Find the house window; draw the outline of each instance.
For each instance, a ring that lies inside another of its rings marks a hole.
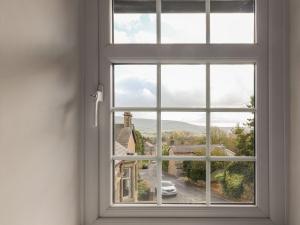
[[[122,180],[122,193],[123,193],[122,195],[123,199],[126,198],[130,198],[132,194],[131,195],[132,191],[132,185],[131,185],[132,183],[131,168],[125,168],[123,169]]]
[[[124,43],[184,43],[188,44],[213,43],[255,43],[255,0],[250,0],[224,1],[222,0],[193,0],[189,1],[167,0],[148,0],[144,1],[134,0],[113,0],[113,42],[117,44]]]
[[[269,43],[269,38],[279,38],[279,34],[269,36],[269,4],[274,5],[273,1],[261,0],[238,0],[234,1],[220,0],[100,0],[98,8],[99,22],[96,26],[91,20],[86,29],[93,32],[88,38],[89,54],[87,70],[94,75],[86,81],[87,92],[93,91],[98,84],[103,85],[103,101],[98,106],[98,129],[90,129],[89,119],[95,115],[95,108],[87,110],[86,142],[87,150],[87,203],[94,205],[89,208],[99,208],[97,216],[104,218],[154,217],[207,218],[223,217],[230,218],[269,218],[271,209],[278,198],[274,199],[274,189],[282,187],[280,183],[272,182],[281,178],[277,159],[280,145],[273,144],[280,141],[276,132],[280,132],[280,128],[273,114],[278,113],[282,107],[275,107],[282,99],[273,93],[279,86],[278,69],[274,69],[279,61],[270,59],[283,54],[273,50],[274,46],[282,46],[282,44]],[[89,0],[89,10],[94,11],[97,6]],[[94,20],[98,16],[87,13],[88,17]],[[87,101],[86,107],[94,106],[92,101]],[[276,18],[272,9],[272,21]],[[100,46],[93,46],[94,41]],[[95,176],[89,175],[98,171]]]

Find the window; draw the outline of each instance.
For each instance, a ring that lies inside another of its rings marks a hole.
[[[283,102],[282,62],[278,59],[282,57],[280,37],[281,33],[277,30],[281,7],[273,1],[261,0],[190,0],[100,0],[98,10],[99,24],[88,23],[87,30],[93,31],[87,40],[90,56],[87,60],[88,77],[86,87],[89,92],[98,84],[103,85],[103,99],[95,113],[93,101],[87,100],[86,127],[86,201],[88,214],[97,212],[97,224],[133,224],[138,217],[141,224],[157,223],[164,224],[168,218],[176,218],[168,222],[183,225],[187,220],[194,224],[213,224],[217,221],[227,224],[283,224],[283,215],[278,213],[284,204],[283,166],[280,164],[284,147],[283,122],[282,106]],[[89,121],[95,116],[99,119],[99,127],[93,129]],[[96,14],[87,14],[93,22]],[[87,10],[94,11],[95,5]],[[99,54],[94,50],[99,48]]]
[[[114,173],[113,181],[118,182],[119,178],[118,172],[120,165],[136,164],[136,179],[123,173],[123,195],[129,196],[131,190],[138,195],[129,202],[132,204],[141,204],[150,203],[154,205],[173,204],[197,204],[209,206],[215,204],[229,205],[234,204],[242,204],[255,205],[255,93],[254,89],[255,71],[255,64],[210,64],[113,64],[113,80],[114,106],[112,110],[113,116],[113,152],[112,161]],[[119,196],[120,189],[114,184],[113,196]],[[114,204],[129,203],[128,198],[123,200],[115,199]],[[131,185],[136,188],[132,190]]]
[[[122,180],[122,200],[128,198],[132,198],[132,183],[134,182],[132,176],[131,172],[131,168],[125,168],[123,169]]]
[[[158,1],[152,0],[141,1],[135,0],[113,0],[113,43],[120,43],[191,43],[255,43],[255,0],[239,0],[235,1],[221,0],[212,0],[208,1],[202,0],[181,1],[177,0],[162,0]]]

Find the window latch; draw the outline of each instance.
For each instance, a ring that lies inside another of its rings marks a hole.
[[[103,102],[103,86],[99,84],[95,93],[90,96],[93,97],[95,101],[95,111],[94,126],[97,127],[98,127],[98,114],[99,102]]]

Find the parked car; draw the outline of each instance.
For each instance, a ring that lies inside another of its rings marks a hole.
[[[164,197],[171,196],[175,196],[177,195],[177,191],[174,183],[170,181],[161,181],[162,192],[162,196]]]

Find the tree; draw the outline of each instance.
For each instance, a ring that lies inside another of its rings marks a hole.
[[[170,146],[169,148],[169,146],[164,144],[163,146],[162,144],[162,155],[166,155],[165,156],[169,155]],[[165,161],[167,160],[163,161],[162,162],[162,169],[164,172],[168,172],[169,162],[170,161]]]
[[[224,171],[223,180],[223,190],[226,195],[230,197],[237,198],[241,198],[242,195],[246,196],[252,200],[254,198],[253,194],[254,186],[254,176],[255,172],[254,163],[250,162],[232,162],[227,164]],[[255,123],[254,119],[248,119],[244,127],[237,126],[233,131],[234,135],[236,136],[235,143],[237,151],[236,155],[249,156],[254,156],[254,142],[255,138],[254,129]],[[253,108],[255,104],[254,97],[251,97],[250,103],[246,106],[249,108]]]
[[[201,180],[205,181],[206,177],[206,163],[202,161],[183,161],[183,171],[185,176],[191,180],[195,182]]]
[[[136,142],[135,145],[135,150],[138,155],[144,155],[145,148],[144,145],[144,139],[142,135],[138,130],[134,129],[133,134],[134,132],[134,137]]]
[[[254,118],[249,118],[245,124],[245,128],[238,126],[233,130],[234,135],[235,133],[236,138],[235,143],[236,141],[236,146],[237,150],[236,155],[241,156],[254,156],[254,152],[255,146],[254,147],[255,141],[255,136],[254,129],[255,123]],[[254,97],[252,95],[250,102],[247,106],[249,108],[253,108],[255,103],[254,101]]]

